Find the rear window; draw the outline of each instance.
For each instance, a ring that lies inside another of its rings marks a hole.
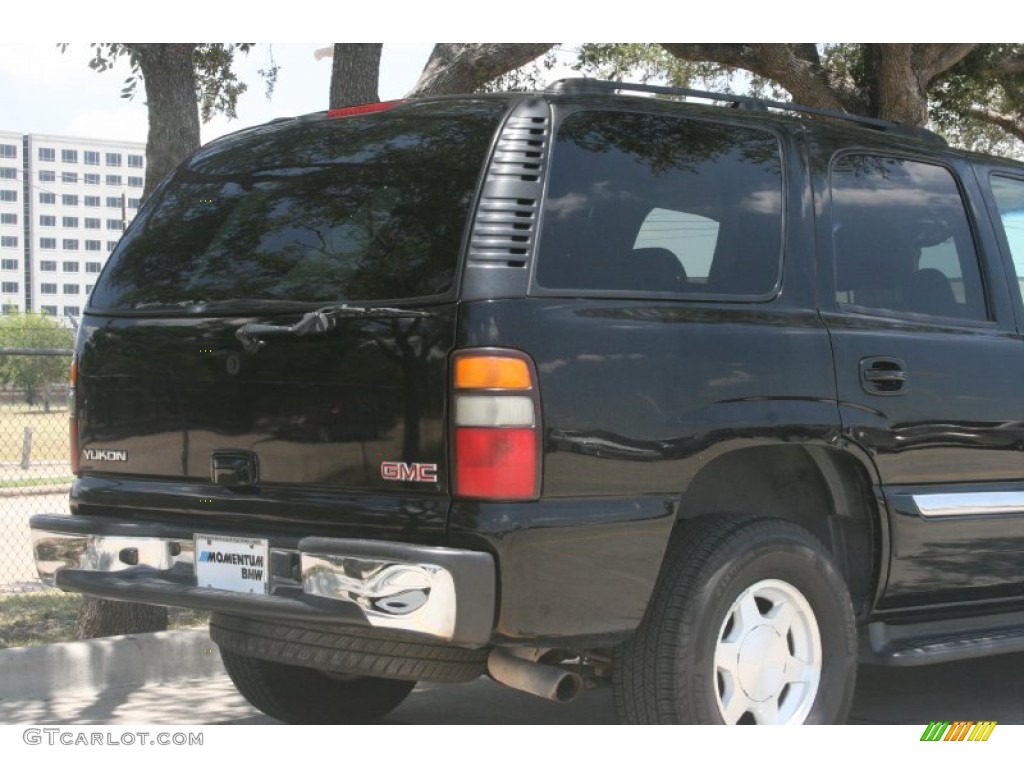
[[[462,240],[474,193],[494,133],[506,108],[505,103],[476,100],[411,104],[372,115],[271,124],[199,151],[148,203],[121,240],[91,298],[90,309],[145,309],[242,300],[329,303],[349,301],[387,301],[447,295],[453,290]]]
[[[569,114],[557,134],[545,208],[536,281],[542,289],[608,293],[649,292],[702,296],[763,297],[773,293],[778,282],[781,250],[783,182],[779,141],[766,131],[662,115],[595,111]]]

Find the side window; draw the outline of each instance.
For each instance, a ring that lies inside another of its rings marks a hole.
[[[655,292],[682,295],[756,298],[770,296],[778,285],[781,255],[783,182],[779,141],[766,131],[666,116],[623,112],[584,111],[571,114],[561,124],[554,144],[535,280],[542,289],[603,292]]]
[[[1001,221],[1013,263],[1021,289],[1024,296],[1024,181],[1007,177],[993,176],[991,180],[992,191],[1000,214]]]
[[[837,303],[868,311],[875,310],[981,321],[988,319],[980,271],[969,222],[956,181],[947,168],[915,161],[868,155],[845,155],[832,165],[831,180],[836,289]]]

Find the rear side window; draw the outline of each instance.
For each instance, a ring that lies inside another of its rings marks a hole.
[[[982,321],[988,318],[977,253],[959,188],[951,172],[944,167],[905,159],[870,155],[845,155],[833,164],[831,178],[837,303],[868,311],[876,310]]]
[[[545,208],[536,280],[543,289],[596,292],[650,292],[698,296],[767,297],[777,288],[781,253],[783,185],[779,142],[769,132],[661,115],[593,111],[573,113],[563,121],[556,140]]]
[[[220,142],[194,156],[149,202],[123,237],[92,296],[91,309],[161,308],[240,300],[298,302],[386,301],[447,295],[453,290],[464,231],[477,184],[495,131],[507,105],[501,102],[471,100],[412,104],[372,115],[272,124]]]
[[[1017,277],[1021,286],[1022,294],[1024,294],[1024,181],[1007,177],[991,176],[992,192],[998,208],[1002,225]]]

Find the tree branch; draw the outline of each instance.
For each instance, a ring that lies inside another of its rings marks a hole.
[[[711,44],[695,43],[661,43],[667,51],[678,58],[689,61],[710,61],[745,70],[777,82],[790,93],[795,101],[819,108],[853,111],[859,111],[859,100],[851,89],[844,89],[830,81],[813,44]]]
[[[409,96],[437,95],[473,92],[492,79],[528,63],[553,47],[554,43],[507,44],[475,43],[437,43],[434,48],[429,59]]]
[[[1003,77],[1009,75],[1024,73],[1024,56],[1011,56],[995,62],[985,69],[984,73],[991,77]]]
[[[1024,141],[1024,124],[1017,118],[1011,115],[1000,113],[990,109],[976,108],[967,110],[968,115],[980,121],[994,125],[1002,129],[1019,140]]]
[[[918,73],[918,80],[925,90],[939,76],[957,64],[973,50],[979,44],[975,43],[954,43],[944,44],[936,43],[934,44],[914,44],[914,51],[915,68]]]
[[[335,43],[333,51],[332,72],[329,102],[330,109],[336,109],[348,106],[379,102],[378,88],[380,59],[382,50],[382,43]]]

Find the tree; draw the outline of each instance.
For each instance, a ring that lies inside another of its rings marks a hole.
[[[248,53],[252,44],[209,44],[179,43],[173,44],[107,43],[95,45],[90,67],[101,72],[111,68],[117,59],[125,56],[131,64],[131,74],[126,80],[121,94],[123,98],[133,98],[140,79],[145,87],[148,116],[147,165],[143,199],[151,193],[161,179],[200,146],[200,116],[204,122],[218,111],[234,118],[238,98],[246,89],[231,70],[236,50]],[[167,630],[167,608],[109,601],[86,597],[78,618],[76,636],[80,639],[113,635]],[[269,98],[277,73],[277,68],[272,61],[270,66],[259,72],[266,78]]]
[[[931,121],[953,141],[966,147],[992,151],[1007,148],[1007,136],[1024,140],[1024,45],[957,43],[816,44],[776,43],[770,44],[664,43],[660,48],[678,61],[696,68],[688,70],[695,78],[728,84],[731,74],[740,71],[748,73],[752,90],[808,105],[922,126]],[[650,50],[640,57],[635,44],[585,44],[579,51],[577,67],[592,74],[622,71],[628,67],[646,67],[648,76],[679,74]]]
[[[541,56],[553,47],[553,43],[504,44],[482,43],[437,43],[434,48],[418,80],[409,95],[418,96],[471,93],[498,77],[522,66]]]
[[[121,94],[122,98],[134,99],[140,80],[145,88],[148,117],[147,166],[143,198],[147,197],[163,177],[200,146],[200,117],[205,123],[217,112],[235,118],[238,97],[247,90],[247,85],[239,81],[232,68],[236,52],[249,53],[253,43],[184,43],[162,44],[132,43],[104,43],[94,45],[94,54],[88,65],[99,73],[111,69],[119,58],[127,58],[132,71],[126,79]],[[270,65],[259,71],[266,81],[268,98],[272,93],[278,70],[271,57]]]
[[[335,43],[333,52],[332,75],[330,89],[329,109],[334,109],[379,101],[378,88],[380,59],[383,45],[379,43]]]
[[[25,391],[27,401],[32,405],[41,394],[47,413],[51,404],[50,388],[52,384],[67,381],[69,360],[68,356],[48,354],[4,354],[0,359],[0,381],[5,385],[13,385]],[[0,347],[5,349],[44,350],[70,350],[74,343],[74,332],[46,315],[13,313],[0,317]]]

